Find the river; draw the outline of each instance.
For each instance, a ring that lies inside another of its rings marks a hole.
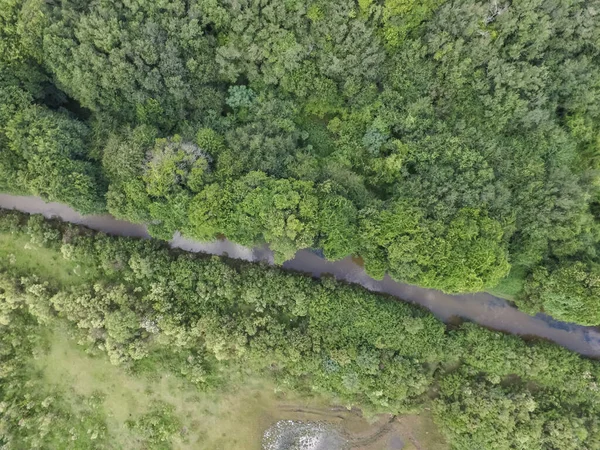
[[[534,336],[547,339],[580,354],[593,357],[600,357],[600,330],[593,327],[587,327],[558,321],[549,316],[542,314],[531,316],[521,312],[504,300],[485,293],[458,295],[450,295],[434,290],[396,282],[387,276],[382,280],[374,280],[365,273],[363,269],[349,257],[339,261],[327,261],[315,253],[307,250],[299,250],[293,259],[286,261],[283,265],[284,269],[300,271],[318,277],[324,274],[332,274],[335,278],[360,285],[372,291],[387,293],[401,300],[408,301],[425,307],[440,319],[447,322],[457,317],[465,319],[496,330],[523,336]],[[115,235],[144,238],[150,237],[145,226],[115,219],[108,215],[95,215],[83,216],[64,204],[54,203],[47,203],[36,197],[28,197],[0,194],[0,207],[30,213],[39,213],[47,217],[57,217],[65,221],[84,225],[92,229]],[[194,252],[201,252],[257,262],[262,261],[273,264],[273,254],[265,247],[252,249],[224,240],[212,242],[199,242],[188,239],[176,234],[170,242],[171,247]]]

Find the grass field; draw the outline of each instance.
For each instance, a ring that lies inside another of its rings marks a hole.
[[[390,416],[383,416],[367,421],[354,411],[331,407],[316,399],[305,399],[275,391],[270,383],[264,380],[250,379],[236,388],[224,388],[214,392],[202,392],[187,382],[169,373],[159,373],[152,376],[132,374],[122,368],[111,365],[104,356],[89,356],[73,341],[60,326],[48,332],[47,348],[38,354],[35,364],[48,385],[64,393],[74,410],[93,397],[101,400],[101,410],[105,417],[109,435],[114,448],[141,449],[149,448],[141,437],[127,425],[128,421],[137,421],[158,404],[171,407],[179,428],[170,441],[173,448],[214,450],[227,449],[260,450],[263,432],[278,420],[328,421],[340,427],[358,444],[352,448],[368,450],[385,449],[394,438],[403,440],[405,450],[443,450],[448,449],[429,416],[404,416],[390,422]]]
[[[6,233],[0,233],[0,269],[11,269],[24,274],[34,273],[45,279],[54,280],[64,285],[78,284],[95,274],[96,268],[92,267],[83,267],[77,263],[66,260],[60,253],[53,249],[32,244],[28,236],[17,236]]]

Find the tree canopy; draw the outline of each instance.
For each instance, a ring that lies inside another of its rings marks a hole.
[[[154,236],[167,240],[176,230],[200,240],[223,236],[246,245],[270,244],[279,263],[301,248],[321,248],[328,259],[361,256],[373,277],[389,273],[394,279],[451,292],[470,292],[493,288],[514,300],[516,293],[502,288],[517,276],[521,286],[527,277],[576,261],[597,265],[600,144],[600,33],[598,0],[504,2],[371,0],[297,1],[193,1],[125,2],[121,0],[64,1],[57,4],[31,0],[4,0],[0,17],[1,55],[0,189],[64,201],[85,212],[106,210],[117,217],[148,224]],[[545,310],[549,303],[532,299],[521,301]],[[584,316],[572,312],[569,320],[590,323]],[[526,288],[519,296],[539,295]]]

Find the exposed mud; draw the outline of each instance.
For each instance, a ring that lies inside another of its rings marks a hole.
[[[395,416],[387,415],[378,416],[377,420],[372,423],[367,422],[358,410],[348,410],[344,408],[327,408],[287,407],[283,406],[279,408],[281,417],[292,417],[288,419],[283,419],[276,422],[265,431],[263,442],[263,450],[397,450],[404,449],[405,441],[415,438],[402,436],[405,432]]]

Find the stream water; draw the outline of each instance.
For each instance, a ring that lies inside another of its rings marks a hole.
[[[566,348],[587,356],[600,357],[600,330],[593,327],[587,327],[558,321],[549,316],[542,314],[531,316],[521,312],[504,300],[485,293],[458,295],[450,295],[434,290],[396,282],[387,276],[381,281],[372,279],[349,257],[340,261],[331,262],[308,250],[299,250],[294,258],[284,263],[282,268],[308,273],[315,277],[330,273],[338,279],[361,285],[372,291],[387,293],[400,299],[420,305],[428,309],[441,320],[448,321],[457,317],[468,320],[489,328],[523,336],[535,336],[550,340]],[[36,197],[28,197],[0,194],[0,207],[30,213],[39,213],[47,217],[57,217],[65,221],[84,225],[90,228],[110,234],[143,238],[150,238],[145,226],[118,220],[108,215],[95,215],[83,216],[66,205],[55,203],[47,203]],[[273,256],[267,247],[259,247],[252,249],[224,240],[212,242],[199,242],[188,239],[176,234],[170,242],[171,247],[194,252],[202,252],[250,261],[263,261],[273,265]]]

